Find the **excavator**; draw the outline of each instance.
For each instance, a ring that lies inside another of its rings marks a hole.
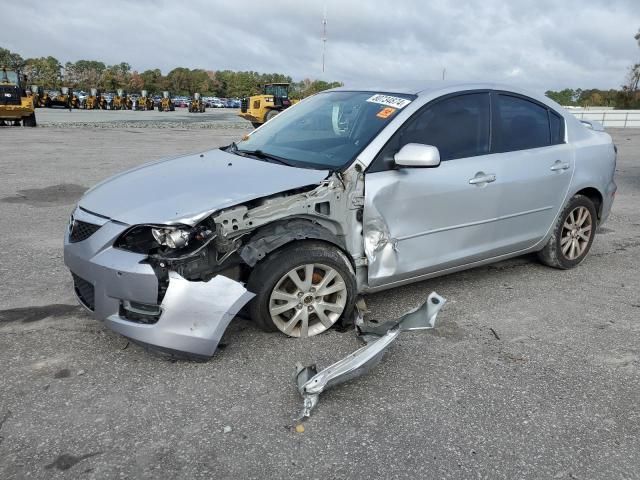
[[[291,106],[293,102],[289,98],[289,83],[270,83],[264,85],[262,89],[262,94],[258,95],[254,95],[248,98],[243,98],[241,102],[241,112],[239,116],[251,122],[255,129],[275,116],[283,110]]]
[[[193,98],[188,105],[188,111],[192,113],[205,113],[205,105],[201,97],[200,93],[194,93]]]
[[[0,125],[4,125],[8,122],[14,125],[19,125],[21,121],[23,126],[36,127],[36,122],[35,109],[32,96],[27,93],[26,86],[26,79],[18,70],[9,70],[2,66],[0,73]]]
[[[163,91],[163,96],[158,105],[158,111],[175,111],[175,106],[170,97],[170,93],[167,91]]]

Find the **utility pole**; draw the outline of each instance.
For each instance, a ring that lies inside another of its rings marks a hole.
[[[322,22],[323,28],[322,38],[321,38],[323,43],[322,50],[322,71],[324,74],[325,68],[325,58],[326,46],[327,36],[326,32],[327,18],[327,12],[326,5],[325,3],[324,9],[324,13]]]
[[[445,80],[446,72],[446,68],[444,68],[442,72],[442,78],[443,82]]]

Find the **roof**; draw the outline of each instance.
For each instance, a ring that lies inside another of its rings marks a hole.
[[[398,88],[384,87],[379,86],[375,88],[355,86],[332,89],[334,91],[368,91],[382,93],[393,93],[415,95],[419,97],[426,96],[432,96],[440,92],[444,94],[467,90],[503,90],[524,95],[545,103],[555,106],[560,106],[542,94],[534,92],[512,85],[490,82],[482,82],[442,80],[444,81],[435,81],[423,82],[414,86],[406,86]]]

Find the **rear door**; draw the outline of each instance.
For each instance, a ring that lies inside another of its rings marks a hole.
[[[545,236],[563,205],[570,185],[574,164],[573,148],[565,142],[564,119],[548,107],[529,98],[505,92],[492,92],[492,149],[497,178],[494,184],[498,197],[497,221],[494,226],[500,245],[496,253],[509,253],[531,247]]]

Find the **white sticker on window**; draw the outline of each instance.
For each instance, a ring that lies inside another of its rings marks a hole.
[[[411,103],[411,100],[406,99],[399,97],[381,94],[375,94],[366,101],[400,109]]]

